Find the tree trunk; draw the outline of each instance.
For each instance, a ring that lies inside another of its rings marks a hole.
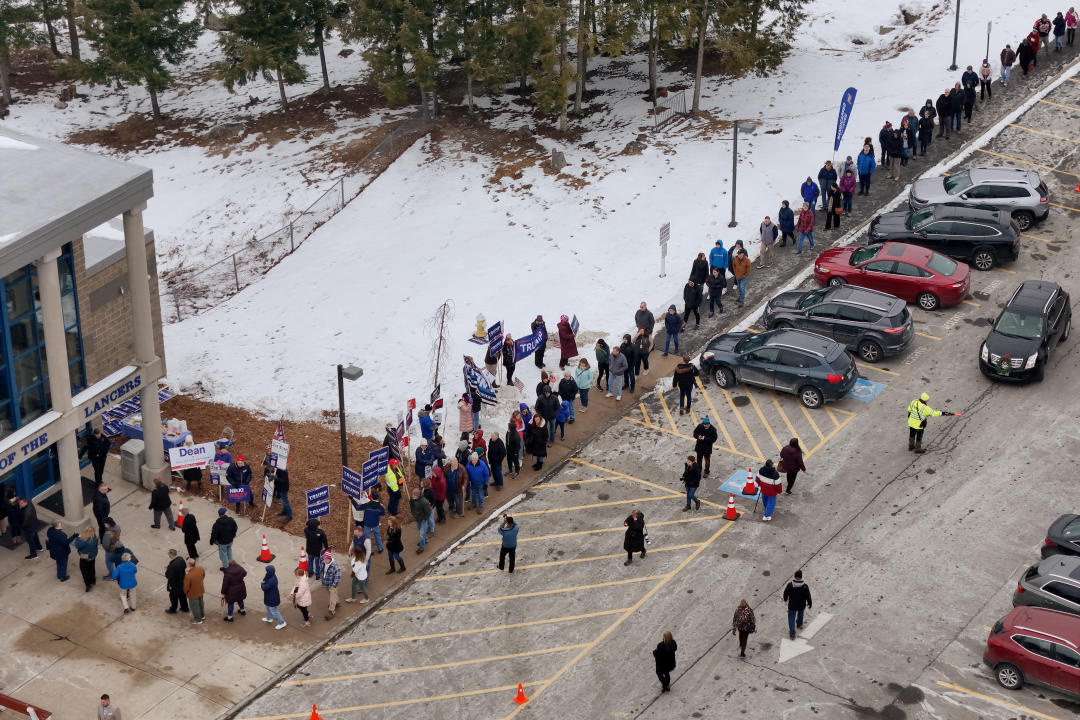
[[[756,37],[762,13],[761,0],[753,0],[751,11],[751,24],[750,31],[751,37]]]
[[[591,25],[591,29],[593,38],[597,37],[597,30],[596,13],[595,0],[587,0],[588,12]]]
[[[650,12],[649,21],[648,48],[648,72],[649,92],[655,107],[657,96],[656,72],[657,68],[658,40],[658,34],[656,30],[657,19],[655,10]]]
[[[52,22],[53,18],[49,11],[48,4],[49,0],[41,0],[40,4],[41,8],[41,17],[46,27],[51,51],[56,57],[60,57],[60,53],[57,45],[55,29]]]
[[[75,19],[75,0],[66,0],[66,18],[71,49],[71,57],[76,60],[80,59],[79,39],[77,26]]]
[[[321,70],[323,81],[323,94],[329,96],[331,92],[324,49],[324,36],[323,29],[320,24],[316,29],[316,38],[319,55]]]
[[[704,0],[703,15],[701,19],[698,36],[698,47],[692,108],[692,114],[697,114],[700,109],[700,101],[705,43],[706,33],[709,15],[709,4],[708,0]]]
[[[577,73],[574,111],[575,115],[580,115],[584,87],[586,79],[588,51],[586,47],[586,0],[578,0],[578,11],[577,54]]]
[[[527,81],[528,76],[527,72],[523,72],[519,80],[519,89],[523,97],[528,88]]]
[[[160,110],[157,93],[154,89],[147,88],[150,96],[152,109],[152,114],[155,121],[160,121],[162,117]]]
[[[280,68],[276,68],[276,75],[278,84],[281,103],[284,112],[289,112],[289,107],[281,72]]]
[[[468,113],[470,116],[474,114],[473,97],[473,75],[471,72],[467,74],[467,103]]]
[[[567,74],[568,46],[567,39],[566,11],[562,12],[562,20],[560,24],[560,50],[559,71],[560,75],[558,84],[562,89],[560,93],[561,101],[560,117],[559,126],[560,132],[566,132],[568,123],[567,121],[568,99],[568,87],[565,81]]]
[[[0,100],[5,105],[11,105],[11,95],[9,78],[10,70],[10,59],[9,52],[5,49],[0,49]]]

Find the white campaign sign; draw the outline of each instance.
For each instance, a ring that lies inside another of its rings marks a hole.
[[[272,467],[283,470],[287,469],[287,461],[290,448],[289,444],[280,440],[272,439],[270,452],[273,457]]]
[[[214,442],[170,448],[169,453],[171,468],[175,470],[181,470],[193,468],[202,468],[208,465],[215,455],[215,447]]]

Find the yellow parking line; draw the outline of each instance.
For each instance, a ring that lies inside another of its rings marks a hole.
[[[970,696],[985,700],[1003,707],[1029,714],[1034,717],[1042,718],[1045,720],[1060,720],[1060,718],[1044,714],[1026,707],[999,699],[949,683],[938,680],[936,683],[941,686],[963,693]]]
[[[515,511],[513,516],[518,517],[550,514],[589,509],[625,504],[646,502],[663,500],[667,500],[673,497],[682,497],[681,493],[677,494],[669,490],[670,495],[662,496],[654,496],[639,498],[634,498],[623,500],[615,500],[596,503],[540,510],[524,511]]]
[[[981,307],[981,304],[973,301],[964,300],[963,303],[964,304],[970,305],[976,307]]]
[[[646,424],[650,426],[652,425],[652,422],[647,411],[643,402],[639,402],[639,406],[643,417]]]
[[[838,432],[850,422],[855,415],[855,413],[850,413],[849,417],[841,424],[826,434],[816,446],[805,454],[805,458],[809,458],[820,449]],[[834,412],[848,412],[833,408]]]
[[[996,266],[995,265],[994,270],[1011,274],[1016,274],[1016,271],[1010,270],[1002,267]]]
[[[751,444],[756,454],[753,459],[761,460],[765,459],[760,449],[737,408],[734,403],[729,391],[724,388],[723,393],[736,418]]]
[[[1048,239],[1021,232],[1021,236],[1041,241],[1045,243],[1049,243],[1053,241]]]
[[[746,393],[759,418],[765,427],[775,446],[778,449],[784,445],[779,441],[770,425],[766,419],[754,396],[751,392],[749,388],[746,388]]]
[[[1050,206],[1074,212],[1080,212],[1080,209],[1075,208],[1050,202],[1049,204]],[[1073,175],[1077,177],[1080,177],[1080,175]],[[1072,174],[1071,172],[1066,174]]]
[[[384,608],[376,611],[376,615],[387,614],[463,606],[560,594],[584,590],[588,590],[662,579],[665,575],[654,575],[585,585],[551,589],[500,596],[481,597],[462,600],[400,607],[401,608]]]
[[[408,699],[354,706],[328,709],[322,707],[318,711],[320,715],[325,715],[402,706],[456,698],[472,697],[500,692],[514,692],[517,688],[516,684],[496,687],[465,691],[434,696]],[[306,710],[300,713],[265,716],[254,718],[248,718],[245,720],[288,720],[305,719],[310,717],[312,711]],[[542,685],[546,681],[531,681],[522,683],[522,687],[532,687]]]
[[[678,428],[675,423],[672,415],[667,405],[662,390],[657,393],[665,414],[673,431],[678,432]]]
[[[706,400],[708,406],[727,444],[729,452],[730,451],[735,453],[736,449],[730,436],[711,399],[699,376],[695,380],[701,393]]]
[[[1043,131],[1024,126],[1014,123],[1010,123],[1008,126],[1013,127],[1033,133],[1054,138],[1073,143],[1080,144],[1080,141]]]
[[[838,420],[833,412],[832,408],[826,407],[823,408],[834,424],[834,428],[838,428],[842,426],[842,423]]]
[[[1080,177],[1080,175],[1036,163],[1034,163],[1015,157],[994,152],[980,148],[976,148],[977,151],[997,157],[1019,163],[1041,168],[1056,173],[1066,174],[1075,177]]]
[[[660,490],[664,492],[673,494],[682,498],[684,494],[650,481],[609,469],[599,465],[594,464],[576,457],[572,457],[571,461],[611,473],[613,475],[625,478],[644,486]],[[709,501],[701,499],[701,502],[715,507],[726,507]]]
[[[452,662],[403,668],[397,668],[346,675],[324,677],[282,682],[280,686],[290,686],[318,684],[383,676],[391,674],[401,674],[424,671],[445,669],[463,665],[479,664],[568,651],[583,648],[585,643],[538,649],[503,655],[464,659]]]
[[[805,406],[800,405],[801,410],[812,427],[818,436],[820,441],[824,441],[824,436],[811,416],[809,412]]]
[[[601,477],[582,480],[554,483],[549,483],[545,482],[532,486],[532,489],[536,490],[553,488],[566,487],[572,485],[584,484],[609,481],[613,478],[610,477]]]
[[[769,390],[773,402],[782,419],[793,438],[798,439],[801,445],[802,441],[786,414],[783,410],[780,404],[777,396],[774,391]]]
[[[689,440],[695,440],[692,436],[682,434],[678,432],[674,432],[663,427],[655,425],[649,425],[637,419],[627,416],[623,416],[623,419],[650,429],[672,435]],[[755,456],[733,448],[720,448],[721,450],[754,460],[760,459],[760,456]]]
[[[1043,99],[1040,99],[1039,102],[1047,104],[1053,106],[1076,111],[1080,112],[1080,107],[1075,106],[1066,104],[1057,103]]]
[[[585,535],[616,532],[624,532],[625,528],[621,526],[577,531],[518,538],[518,544]],[[724,515],[696,515],[688,518],[658,522],[650,522],[648,527],[653,528],[670,525],[718,519],[722,519]],[[494,541],[472,542],[464,544],[464,548],[501,546],[501,540]]]
[[[1077,78],[1069,77],[1071,78],[1065,78],[1068,80],[1074,82],[1080,82]]]
[[[916,332],[915,334],[922,337],[933,340],[941,340],[941,338],[939,337],[920,332]]]
[[[864,364],[860,364],[856,363],[857,367],[861,372],[866,369],[873,370],[880,373],[894,376],[898,376],[901,374],[886,368],[878,367],[874,365]]]
[[[693,425],[696,427],[699,423],[698,419],[691,406],[688,411],[690,415]]]
[[[371,647],[409,642],[460,636],[542,625],[573,621],[615,614],[624,612],[626,608],[609,609],[576,615],[475,628],[379,640],[349,643],[333,644],[327,646],[327,650],[337,650],[349,648]]]

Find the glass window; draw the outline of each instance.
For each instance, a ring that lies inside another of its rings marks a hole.
[[[897,275],[909,277],[928,277],[930,274],[913,265],[898,261],[895,272]]]
[[[773,348],[765,347],[757,350],[749,354],[747,358],[748,360],[771,363],[775,361],[780,350]]]
[[[1066,538],[1080,538],[1080,516],[1079,516],[1068,523],[1062,531],[1062,536]]]
[[[22,426],[42,415],[46,409],[46,403],[44,389],[44,385],[40,384],[29,389],[21,394],[19,400],[19,413]]]
[[[1035,654],[1050,658],[1053,654],[1053,643],[1037,638],[1021,635],[1015,635],[1012,638],[1017,644]]]
[[[30,461],[32,482],[35,491],[48,486],[52,484],[54,477],[59,478],[58,458],[55,445],[51,445]]]
[[[65,329],[72,328],[77,324],[76,301],[74,293],[68,293],[61,296],[62,313],[63,321],[63,325]]]
[[[935,235],[945,235],[954,234],[957,223],[945,221],[939,221],[930,224],[925,228],[924,228],[927,233]]]
[[[971,187],[972,183],[969,171],[963,171],[950,175],[944,179],[944,188],[947,193],[951,195],[955,195]]]
[[[1043,329],[1043,316],[1025,314],[1011,310],[1006,310],[1001,313],[994,327],[995,331],[1004,335],[1027,339],[1036,339],[1042,337]]]
[[[987,226],[963,222],[953,222],[952,227],[953,233],[957,235],[980,237],[987,237],[997,234],[995,230]]]
[[[806,368],[816,367],[820,364],[817,358],[795,350],[784,348],[786,349],[782,349],[778,357],[778,364],[789,367]]]
[[[86,384],[85,375],[81,358],[69,364],[69,376],[73,394],[86,388]]]
[[[72,271],[72,260],[70,254],[64,254],[58,260],[58,265],[60,288],[62,294],[73,292],[75,288],[74,279],[74,275]]]
[[[895,265],[894,261],[876,261],[867,264],[864,269],[868,271],[888,274],[893,272]]]
[[[839,317],[839,306],[835,303],[824,303],[808,311],[808,316],[818,318],[826,319]]]
[[[846,320],[867,323],[873,323],[880,319],[880,316],[866,309],[849,306],[841,305],[839,309],[839,318]]]
[[[910,213],[907,219],[906,225],[908,229],[915,229],[920,228],[928,222],[932,220],[934,216],[934,209],[932,206],[924,209],[914,211]]]
[[[25,276],[25,271],[21,270],[16,273],[23,276],[21,280],[7,285],[6,300],[9,319],[19,317],[28,313],[33,309],[33,298],[29,281]]]
[[[14,372],[17,390],[21,391],[41,381],[41,368],[39,364],[37,354],[33,352],[29,352],[17,359],[14,364]]]
[[[1057,596],[1073,603],[1080,604],[1080,587],[1057,581],[1052,581],[1043,586],[1043,590],[1053,595]]]
[[[735,347],[734,350],[737,353],[744,353],[754,349],[762,345],[766,342],[767,338],[760,334],[755,334],[741,340]]]
[[[853,251],[850,257],[849,264],[853,266],[861,264],[870,260],[877,256],[883,246],[882,244],[871,244]]]
[[[944,276],[951,277],[958,267],[958,264],[953,260],[945,256],[936,253],[932,253],[927,263],[930,270]]]
[[[1080,654],[1074,650],[1058,643],[1054,643],[1054,658],[1058,661],[1066,665],[1073,667],[1080,667]]]
[[[829,293],[831,293],[834,289],[830,287],[826,287],[814,291],[808,294],[799,304],[800,309],[805,309],[821,303]]]
[[[20,320],[11,322],[10,327],[12,350],[13,355],[18,356],[39,345],[35,315],[30,314]]]
[[[0,404],[0,438],[10,435],[14,430],[13,419],[11,413],[11,403],[8,401]]]

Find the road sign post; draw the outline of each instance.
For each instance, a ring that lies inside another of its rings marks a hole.
[[[660,237],[659,241],[661,254],[661,266],[659,277],[662,278],[666,277],[665,263],[666,259],[668,243],[670,238],[670,221],[661,226],[660,233]]]

